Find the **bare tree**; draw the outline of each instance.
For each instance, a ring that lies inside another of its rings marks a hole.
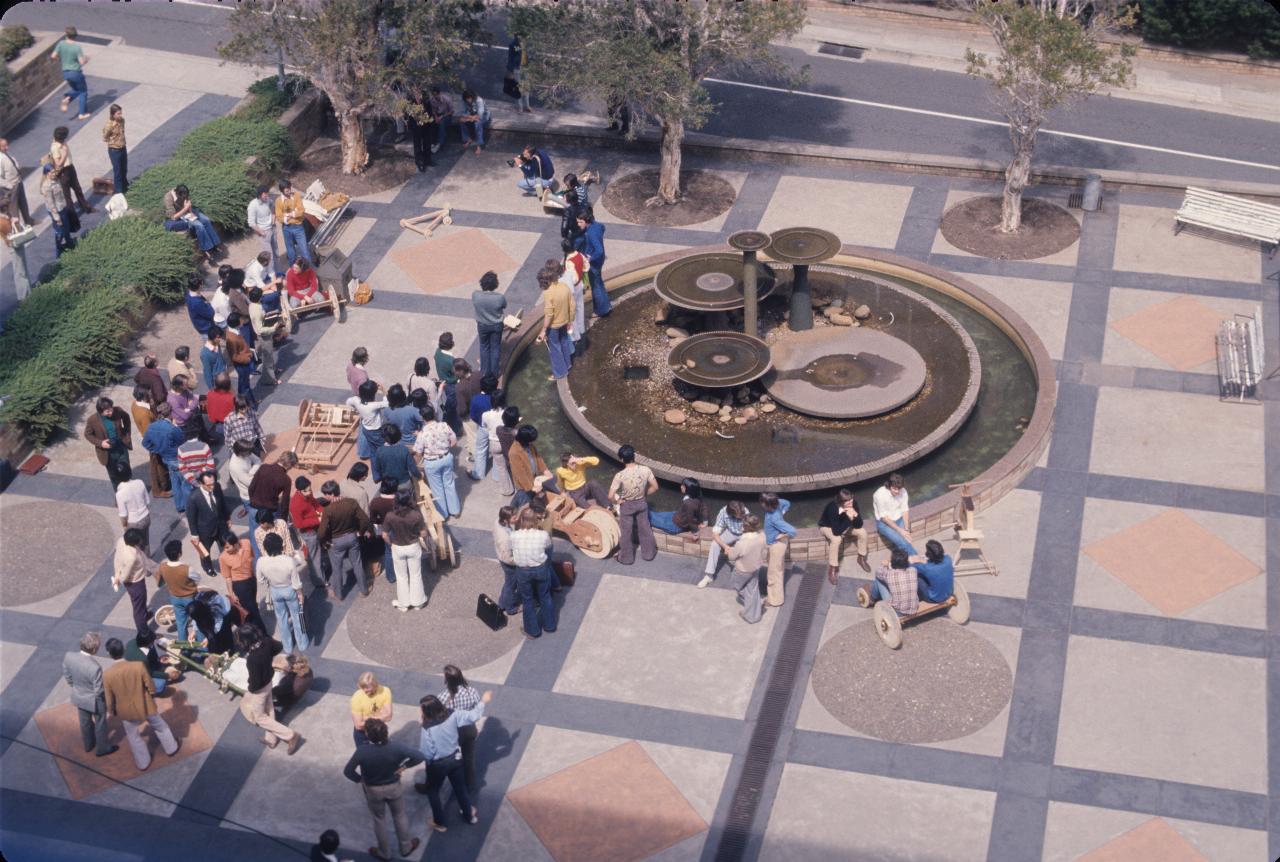
[[[1136,15],[1132,8],[1121,6],[1119,0],[959,0],[959,5],[969,10],[975,20],[989,29],[999,48],[994,59],[971,49],[966,52],[969,74],[988,79],[995,87],[994,99],[1009,123],[1012,153],[1003,190],[1001,231],[1014,232],[1020,229],[1022,194],[1029,181],[1037,135],[1051,109],[1084,99],[1106,86],[1126,86],[1131,81],[1133,46],[1104,44],[1100,38],[1107,29],[1131,26]]]

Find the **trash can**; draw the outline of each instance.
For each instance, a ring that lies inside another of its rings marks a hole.
[[[321,287],[326,290],[336,290],[339,297],[344,300],[350,300],[348,285],[352,277],[352,265],[348,258],[338,249],[331,247],[322,247],[320,250],[323,255],[316,269],[319,282]]]
[[[1085,175],[1081,206],[1082,210],[1091,212],[1099,210],[1102,193],[1102,181],[1100,176],[1094,173],[1090,173]]]

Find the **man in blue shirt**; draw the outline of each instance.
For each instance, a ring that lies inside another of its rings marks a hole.
[[[796,536],[797,532],[796,528],[784,519],[790,505],[789,501],[771,493],[762,493],[760,500],[764,513],[764,531],[768,554],[767,575],[767,599],[766,604],[772,607],[778,607],[784,604],[784,586],[785,562],[790,540]]]
[[[605,226],[595,221],[593,208],[589,206],[580,212],[577,218],[577,224],[582,233],[575,242],[575,248],[587,257],[589,266],[588,270],[594,315],[601,317],[608,316],[611,310],[611,304],[603,282],[601,271],[606,258],[604,243]]]
[[[917,555],[913,547],[908,546],[909,559],[916,569],[918,578],[918,595],[924,601],[940,603],[950,598],[954,590],[954,565],[951,557],[945,553],[942,544],[936,540],[929,540],[926,544],[926,553],[924,557]]]
[[[213,390],[217,376],[227,370],[227,363],[222,344],[222,329],[212,324],[206,332],[206,341],[201,350],[200,357],[203,377],[207,390]],[[194,381],[190,381],[192,385],[194,391]]]
[[[411,479],[421,478],[422,473],[414,459],[412,451],[402,442],[401,427],[392,423],[385,423],[382,430],[384,445],[378,448],[372,460],[372,473],[374,481],[379,483],[385,479],[395,480],[399,488],[409,488]]]
[[[528,196],[541,195],[541,190],[550,187],[554,174],[554,166],[550,157],[544,150],[529,145],[524,148],[521,155],[514,160],[516,164],[520,169],[524,177],[518,182],[518,187]]]
[[[179,513],[184,513],[191,486],[180,471],[178,457],[178,449],[186,440],[185,433],[171,421],[172,408],[167,402],[163,402],[155,407],[156,417],[148,427],[142,438],[142,447],[151,454],[157,456],[164,462],[169,474],[173,499],[176,508]]]
[[[203,280],[198,274],[192,274],[188,280],[188,291],[186,299],[186,307],[193,326],[200,335],[206,335],[208,331],[214,324],[214,311],[210,303],[200,294],[204,285]]]

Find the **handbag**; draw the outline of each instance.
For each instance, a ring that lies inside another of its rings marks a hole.
[[[508,623],[506,615],[494,600],[482,592],[478,597],[476,611],[476,616],[493,631],[498,631],[506,627]]]
[[[571,587],[575,583],[576,577],[576,570],[572,559],[565,559],[552,562],[552,568],[557,577],[559,582],[562,587]]]

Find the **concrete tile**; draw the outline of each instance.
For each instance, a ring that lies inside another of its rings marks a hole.
[[[1114,287],[1110,293],[1108,321],[1102,360],[1106,364],[1216,374],[1215,339],[1219,322],[1237,313],[1252,314],[1257,304],[1252,302],[1218,297],[1171,295],[1166,291],[1153,291]]]
[[[1126,856],[1103,856],[1104,859],[1204,859],[1225,861],[1266,858],[1266,832],[1171,818],[1153,818],[1143,813],[1090,807],[1055,801],[1050,802],[1045,834],[1043,862],[1072,862],[1083,859],[1095,860],[1094,854],[1106,847],[1122,850],[1125,836],[1144,837],[1159,832],[1168,847],[1179,847],[1184,854],[1194,852],[1194,856],[1167,855],[1167,850],[1153,854],[1130,853]],[[1135,830],[1143,830],[1141,834],[1134,835]]]
[[[375,224],[377,220],[371,217],[359,216],[354,216],[349,219],[339,235],[335,245],[343,254],[349,257]]]
[[[505,797],[489,829],[483,848],[478,857],[478,862],[556,862],[524,819]]]
[[[0,646],[0,691],[4,690],[14,678],[31,655],[37,648],[33,645],[4,641]]]
[[[848,858],[853,847],[859,860],[977,860],[986,860],[995,793],[880,777],[788,763],[784,768],[766,830],[760,858],[788,862]],[[919,827],[927,820],[931,825],[927,830]]]
[[[963,584],[969,593],[1025,599],[1034,561],[1036,529],[1040,514],[1041,496],[1039,492],[1015,489],[999,500],[994,506],[979,513],[977,524],[984,534],[983,548],[987,558],[1000,570],[997,576],[974,575],[963,578]],[[946,538],[942,544],[954,556],[957,552],[958,544]]]
[[[608,182],[642,170],[656,170],[659,166],[657,162],[626,161],[611,169],[606,176],[606,190]],[[727,219],[732,211],[732,207],[723,213],[705,221],[682,226],[685,230],[701,230],[719,232],[723,230]],[[736,193],[741,193],[747,177],[746,172],[700,168],[704,171],[726,180],[733,188]],[[602,191],[595,206],[598,219],[601,212],[608,214],[605,220],[618,221],[625,221],[609,211]],[[558,176],[564,176],[562,170]]]
[[[350,662],[373,667],[382,667],[386,666],[369,658],[359,651],[350,638],[347,627],[347,619],[345,614],[337,626],[331,626],[326,633],[321,654],[321,658]],[[348,595],[349,600],[355,600],[354,596]]]
[[[761,624],[747,625],[738,616],[734,593],[726,590],[698,590],[695,586],[606,574],[597,590],[554,687],[553,691],[734,718],[744,718],[777,613],[767,611]],[[678,687],[670,686],[668,668],[683,667],[687,682]]]
[[[843,243],[891,249],[895,246],[913,191],[910,185],[890,185],[794,176],[782,176],[758,229],[770,233],[786,227],[815,224],[814,201],[822,201],[821,226],[839,236]]]
[[[1264,491],[1262,410],[1249,411],[1206,397],[1179,393],[1103,388],[1098,393],[1090,466],[1091,472],[1252,491]]]
[[[1076,266],[1079,253],[1080,244],[1078,240],[1066,248],[1051,255],[1034,259],[1034,263],[1070,266]],[[932,245],[931,253],[957,255],[967,257],[976,257],[975,255],[951,245],[939,229]],[[969,199],[991,195],[984,193],[952,189],[947,196],[944,212]],[[1080,218],[1074,211],[1067,211],[1079,222]]]
[[[1176,276],[1256,283],[1261,279],[1261,257],[1256,248],[1234,244],[1217,235],[1203,235],[1186,229],[1174,236],[1176,209],[1120,204],[1119,210],[1114,269]]]
[[[396,198],[404,187],[405,183],[401,183],[393,187],[374,192],[364,195],[353,197],[351,201],[358,202],[388,204],[392,203]]]
[[[634,261],[684,248],[685,246],[652,242],[644,242],[632,240],[609,240],[606,234],[607,258],[603,272],[606,277],[619,270],[626,268]]]
[[[508,790],[513,791],[617,747],[627,741],[624,737],[590,733],[546,725],[538,725],[531,732],[524,752],[513,774]]]
[[[1055,761],[1059,765],[1259,793],[1266,791],[1266,760],[1257,756],[1266,744],[1265,663],[1259,660],[1074,636],[1069,642]]]
[[[399,240],[387,256],[399,270],[395,283],[405,287],[415,285],[425,294],[468,299],[477,287],[481,275],[491,270],[499,275],[500,290],[505,291],[537,242],[539,235],[529,232],[459,227],[455,225],[439,229],[432,238],[419,237],[406,243]]]
[[[456,209],[508,215],[545,216],[549,221],[555,217],[545,214],[537,197],[527,197],[516,184],[523,176],[519,169],[506,166],[506,161],[514,155],[518,147],[501,144],[490,146],[478,156],[470,152],[460,156],[423,205],[431,209],[449,205]],[[559,154],[552,152],[552,158],[556,165],[557,177],[562,177],[565,172],[579,172],[580,160],[569,159],[567,163]],[[456,146],[452,137],[447,147]]]
[[[1055,359],[1062,359],[1065,342],[1073,288],[1070,283],[972,273],[966,276],[980,287],[991,292],[1025,319],[1044,343],[1051,357]]]

